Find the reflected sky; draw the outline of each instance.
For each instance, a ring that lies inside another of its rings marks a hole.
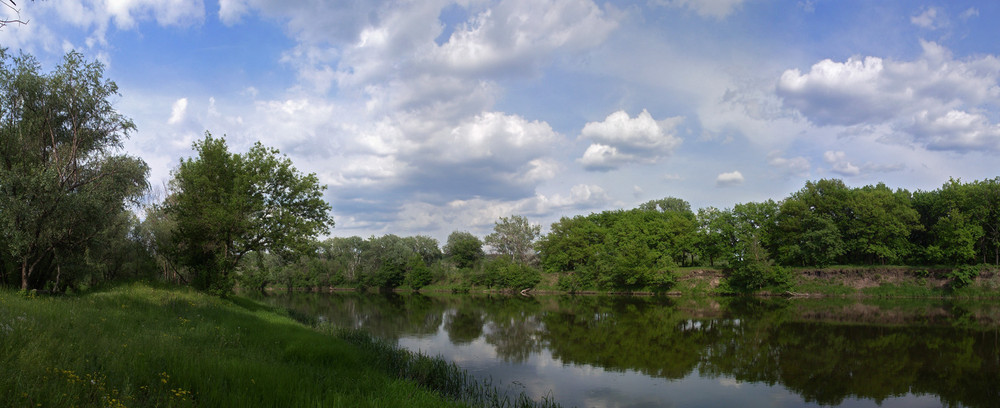
[[[398,345],[406,349],[440,357],[459,365],[478,378],[488,378],[498,385],[515,393],[523,391],[537,400],[547,395],[565,407],[623,408],[685,407],[812,407],[820,404],[806,402],[802,397],[778,385],[742,382],[730,377],[704,377],[696,370],[684,378],[672,380],[652,377],[632,370],[608,371],[599,367],[562,362],[554,358],[548,349],[533,353],[524,362],[506,362],[498,354],[495,347],[487,342],[484,335],[466,344],[454,344],[442,325],[436,333],[398,338]],[[844,400],[840,407],[863,407],[900,408],[940,407],[943,403],[936,397],[907,394],[879,401],[851,398]]]
[[[523,392],[536,399],[547,396],[565,406],[596,407],[800,407],[809,406],[878,407],[1000,406],[1000,308],[993,302],[826,299],[710,299],[554,296],[523,297],[337,293],[272,296],[267,300],[339,326],[360,329],[394,342],[406,349],[444,358],[514,395]]]

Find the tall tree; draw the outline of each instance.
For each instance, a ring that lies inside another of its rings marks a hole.
[[[147,166],[142,160],[117,153],[123,141],[135,128],[133,122],[116,111],[110,102],[118,93],[117,85],[103,76],[103,66],[97,62],[86,62],[81,54],[70,52],[52,74],[43,74],[37,61],[28,55],[12,57],[4,50],[0,50],[0,236],[6,251],[19,265],[21,288],[25,290],[60,278],[63,262],[81,251],[132,203],[136,203],[146,189]]]
[[[469,232],[459,231],[453,231],[448,238],[444,250],[445,255],[459,268],[471,268],[485,255],[482,248],[483,243],[479,238]]]
[[[509,217],[502,217],[495,223],[494,232],[486,236],[485,243],[495,249],[498,253],[509,257],[514,261],[521,264],[527,264],[532,260],[535,254],[533,247],[535,241],[540,235],[541,225],[531,225],[525,216],[513,215]]]
[[[206,132],[205,138],[193,145],[199,156],[182,160],[174,175],[167,210],[176,220],[174,240],[180,251],[180,262],[189,268],[192,283],[198,288],[220,294],[228,293],[232,287],[232,273],[242,257],[251,251],[269,251],[280,255],[302,253],[312,249],[310,245],[318,234],[325,233],[333,226],[330,206],[322,197],[325,186],[320,185],[315,175],[298,173],[288,158],[280,155],[276,149],[264,147],[258,142],[245,154],[230,153],[223,138],[215,138]]]

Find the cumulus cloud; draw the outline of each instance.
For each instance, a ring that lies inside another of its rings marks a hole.
[[[580,161],[586,170],[601,171],[613,170],[630,163],[652,163],[669,156],[683,142],[676,134],[676,127],[684,120],[681,116],[658,121],[653,119],[648,111],[644,110],[633,119],[625,111],[618,111],[611,114],[602,122],[587,122],[582,131],[580,137],[591,140],[592,144],[588,147]]]
[[[143,0],[97,1],[74,0],[58,3],[48,10],[60,16],[61,20],[77,27],[93,30],[87,46],[106,43],[106,32],[112,24],[119,29],[127,30],[135,28],[138,21],[149,19],[156,21],[160,26],[189,26],[203,23],[205,15],[205,6],[202,0],[189,1],[181,0]]]
[[[832,166],[832,171],[840,175],[850,177],[857,176],[861,173],[861,169],[848,161],[845,152],[841,151],[826,151],[824,154],[824,160]]]
[[[654,3],[659,5],[680,8],[686,8],[693,11],[701,17],[709,17],[717,19],[723,19],[731,14],[743,4],[746,0],[655,0]]]
[[[978,150],[1000,150],[1000,126],[990,122],[988,118],[981,114],[952,110],[942,114],[933,114],[927,111],[923,111],[917,114],[909,131],[918,138],[925,141],[929,149],[940,150],[957,150],[961,151]]]
[[[617,21],[610,17],[594,3],[588,0],[508,0],[483,11],[454,31],[447,41],[428,55],[429,62],[441,65],[456,72],[479,73],[535,67],[535,63],[559,48],[572,51],[591,47],[600,43],[617,27]]]
[[[739,185],[743,184],[745,180],[743,175],[738,171],[733,171],[719,174],[716,179],[716,187],[726,187]]]
[[[767,161],[769,165],[788,175],[805,176],[810,172],[811,166],[807,158],[801,156],[789,158],[783,157],[781,152],[777,151],[773,151],[767,155]]]
[[[780,77],[776,90],[783,99],[784,107],[795,109],[815,124],[822,126],[886,125],[909,136],[917,143],[933,148],[966,151],[974,147],[998,148],[989,134],[994,125],[976,111],[987,105],[1000,102],[1000,60],[993,56],[984,56],[961,60],[954,59],[949,50],[933,42],[922,41],[923,53],[919,59],[910,62],[888,60],[876,57],[850,58],[844,62],[824,60],[813,65],[808,73],[803,73],[796,69],[787,70]],[[939,129],[949,129],[954,132],[947,134],[935,133]]]

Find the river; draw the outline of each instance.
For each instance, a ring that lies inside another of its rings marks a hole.
[[[320,321],[362,330],[397,343],[400,347],[442,357],[477,375],[538,399],[547,395],[564,406],[595,407],[797,407],[804,406],[880,407],[1000,406],[1000,307],[995,301],[714,298],[619,297],[607,296],[541,296],[382,294],[345,292],[274,294],[264,299]]]

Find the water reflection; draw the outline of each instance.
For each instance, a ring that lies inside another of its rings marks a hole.
[[[277,295],[268,300],[343,326],[359,328],[409,347],[456,361],[474,373],[519,386],[537,397],[548,393],[566,405],[595,406],[717,406],[721,405],[764,406],[837,405],[846,406],[997,406],[1000,402],[1000,349],[998,331],[1000,311],[993,303],[950,303],[942,301],[866,302],[841,299],[687,299],[582,296],[525,297],[339,293]]]

